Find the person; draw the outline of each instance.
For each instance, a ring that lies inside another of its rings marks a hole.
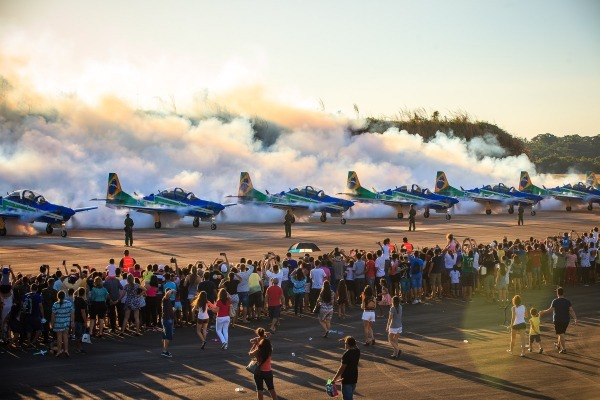
[[[409,231],[416,231],[416,222],[415,224],[416,218],[416,210],[414,209],[414,205],[411,204],[410,206],[409,213],[409,219],[408,217],[409,223]]]
[[[290,275],[290,279],[293,285],[294,303],[294,314],[298,316],[302,317],[303,309],[303,303],[305,292],[305,286],[307,281],[304,275],[302,268],[298,268]]]
[[[362,300],[361,307],[363,310],[362,318],[364,331],[365,341],[364,345],[367,346],[371,345],[375,345],[375,341],[373,332],[372,325],[375,320],[376,299],[373,295],[373,290],[370,285],[366,285],[362,294]]]
[[[402,310],[401,301],[400,297],[396,295],[392,299],[392,305],[389,311],[389,315],[386,330],[388,333],[388,338],[389,342],[393,349],[393,352],[391,356],[393,359],[397,358],[402,351],[399,348],[398,342],[399,334],[402,333]]]
[[[420,256],[420,251],[415,251],[413,256],[409,256],[410,268],[410,272],[411,292],[413,300],[412,304],[417,304],[421,303],[422,285],[422,274],[424,263]]]
[[[141,308],[138,295],[138,289],[144,292],[146,291],[145,287],[135,283],[135,278],[130,273],[127,277],[127,283],[124,287],[124,289],[117,301],[113,301],[113,304],[116,304],[125,298],[125,310],[120,335],[124,334],[128,324],[131,313],[133,310],[136,331],[135,336],[141,336],[140,327],[139,310]]]
[[[94,287],[91,289],[89,297],[90,303],[89,302],[90,312],[90,326],[89,331],[91,336],[95,336],[94,332],[96,324],[96,318],[98,321],[98,337],[102,339],[103,334],[105,318],[107,310],[107,302],[110,298],[108,291],[103,285],[103,281],[101,277],[97,276],[94,280]]]
[[[272,399],[277,400],[277,395],[274,387],[273,378],[273,374],[271,366],[272,352],[272,346],[270,340],[265,337],[260,340],[258,344],[254,344],[249,353],[250,357],[256,358],[260,365],[259,370],[254,376],[257,394],[257,399],[262,400],[264,397],[263,391],[265,382]]]
[[[518,224],[519,226],[524,225],[523,217],[524,215],[524,208],[522,204],[520,202],[517,210],[518,214]]]
[[[312,311],[316,305],[317,300],[323,286],[323,283],[327,276],[326,272],[322,269],[319,261],[315,261],[315,267],[309,273],[311,281],[311,287],[309,295],[309,306]]]
[[[126,214],[126,219],[124,220],[125,242],[125,246],[128,247],[132,247],[133,243],[133,229],[134,223],[129,214]]]
[[[81,287],[76,291],[76,296],[73,303],[74,309],[74,327],[73,332],[75,339],[76,352],[81,354],[85,354],[85,350],[83,350],[82,345],[82,341],[83,335],[87,329],[88,305],[87,301],[85,299],[85,288]]]
[[[322,338],[327,338],[329,333],[331,321],[333,315],[334,305],[334,298],[332,293],[331,286],[329,281],[324,281],[320,292],[318,297],[317,304],[320,304],[319,315],[319,321],[320,325],[324,328],[325,332]]]
[[[283,289],[279,286],[279,282],[278,278],[272,278],[271,283],[267,289],[265,295],[265,302],[268,307],[268,311],[271,322],[270,333],[275,333],[277,324],[279,320],[281,311],[282,305],[285,301],[285,298],[283,293]]]
[[[340,319],[345,319],[346,315],[346,308],[350,306],[350,299],[352,298],[349,291],[347,287],[346,281],[347,280],[343,279],[339,281],[336,292],[336,303],[338,306],[338,315]]]
[[[34,346],[42,330],[42,321],[44,318],[44,310],[42,297],[38,292],[38,283],[33,283],[30,288],[32,290],[22,297],[22,306],[21,321],[28,340],[28,346]]]
[[[520,338],[521,346],[521,351],[520,355],[522,358],[525,354],[525,334],[526,324],[525,320],[526,316],[526,311],[525,306],[520,303],[522,303],[520,295],[515,295],[512,300],[513,305],[512,310],[511,324],[510,329],[511,333],[510,348],[506,351],[512,354],[517,334],[519,334]]]
[[[564,297],[564,289],[560,287],[556,290],[557,298],[552,301],[550,308],[539,312],[539,317],[551,311],[553,312],[553,320],[558,340],[555,344],[556,349],[562,354],[566,353],[566,343],[565,336],[567,328],[570,322],[570,317],[573,318],[575,325],[577,325],[577,319],[574,310],[570,301]]]
[[[344,341],[345,351],[342,357],[341,364],[333,379],[334,382],[341,381],[343,400],[352,400],[358,380],[358,366],[360,358],[360,351],[356,345],[356,341],[352,336],[348,336],[343,339]]]
[[[385,317],[384,311],[383,311],[385,307],[389,307],[391,304],[391,298],[389,290],[385,279],[381,277],[380,281],[379,286],[381,290],[378,294],[378,303],[377,308],[379,312],[378,317]]]
[[[455,264],[452,269],[449,273],[451,288],[451,292],[454,297],[457,298],[459,297],[459,290],[461,274],[457,264]]]
[[[57,339],[57,347],[56,358],[63,354],[65,354],[68,358],[69,354],[68,348],[69,342],[69,329],[74,327],[74,309],[71,302],[66,299],[66,292],[62,290],[58,292],[57,299],[52,308],[52,312],[51,323],[53,331],[56,333]]]
[[[173,304],[170,299],[172,294],[172,289],[167,289],[162,299],[162,309],[163,313],[162,318],[163,333],[162,340],[162,351],[161,356],[171,358],[172,354],[168,350],[169,343],[173,340],[174,328],[174,321],[175,317]]]
[[[228,330],[230,322],[230,300],[229,295],[225,288],[221,288],[218,293],[218,299],[215,305],[214,309],[217,313],[216,324],[216,331],[218,336],[222,343],[221,350],[228,350]]]
[[[285,231],[285,237],[287,238],[291,238],[291,227],[294,220],[294,216],[292,215],[291,210],[287,210],[285,217],[284,225]]]
[[[543,350],[541,342],[540,319],[538,311],[536,308],[531,308],[530,311],[531,319],[530,317],[529,347],[529,352],[533,352],[533,344],[535,340],[539,345],[539,354],[543,354]]]
[[[198,309],[196,332],[202,342],[201,349],[204,350],[205,348],[207,336],[207,330],[210,318],[208,311],[209,307],[214,307],[214,304],[208,301],[208,297],[207,292],[203,291],[199,291],[197,296],[191,303],[192,309]]]

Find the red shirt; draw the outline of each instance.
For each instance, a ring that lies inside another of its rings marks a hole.
[[[376,274],[375,262],[372,260],[370,260],[366,262],[365,267],[365,276],[368,278],[375,278]]]
[[[219,299],[219,301],[217,301],[216,306],[218,309],[217,317],[225,317],[230,316],[230,302],[226,300],[226,303],[222,303]]]
[[[282,295],[283,295],[283,291],[281,287],[276,285],[272,285],[267,288],[266,293],[268,297],[268,306],[270,307],[282,305],[280,300]]]

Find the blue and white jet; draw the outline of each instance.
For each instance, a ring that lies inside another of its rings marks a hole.
[[[92,207],[78,208],[74,209],[48,202],[45,197],[40,194],[28,189],[16,190],[0,198],[0,236],[5,236],[7,232],[6,223],[6,219],[14,219],[29,223],[39,222],[46,223],[46,234],[52,234],[55,228],[61,228],[61,236],[66,238],[67,234],[65,227],[67,221],[77,213],[95,209],[98,207]]]

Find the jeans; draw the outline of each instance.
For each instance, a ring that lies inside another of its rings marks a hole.
[[[294,311],[297,316],[298,313],[302,314],[303,310],[304,293],[297,293],[295,294]]]
[[[343,400],[351,400],[353,399],[353,395],[356,387],[356,384],[342,384],[342,392]]]

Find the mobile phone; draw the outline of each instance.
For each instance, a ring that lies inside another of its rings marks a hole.
[[[62,260],[62,265],[66,265],[66,260]]]
[[[221,256],[225,256],[227,254],[223,252],[220,253]]]

